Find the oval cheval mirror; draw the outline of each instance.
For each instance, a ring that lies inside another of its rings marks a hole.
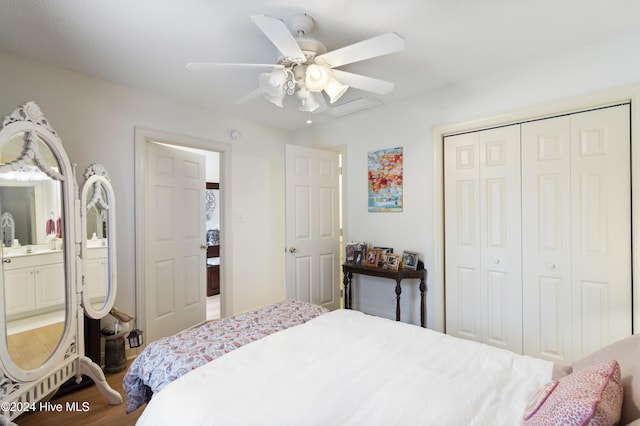
[[[25,370],[31,370],[39,367],[51,356],[63,335],[66,310],[64,256],[60,226],[63,219],[62,202],[61,198],[63,177],[58,172],[61,168],[51,150],[42,139],[30,133],[21,132],[14,135],[0,147],[0,170],[4,170],[21,161],[24,152],[37,152],[42,161],[39,168],[33,160],[26,162],[16,170],[0,171],[0,208],[4,221],[2,229],[2,248],[6,330],[9,355],[16,365]]]
[[[81,209],[83,242],[81,256],[85,261],[85,268],[82,303],[87,316],[94,319],[99,319],[107,315],[113,306],[117,287],[115,273],[115,219],[113,215],[115,208],[115,201],[111,184],[107,172],[101,164],[92,164],[84,173],[85,180],[81,192]]]
[[[2,243],[0,285],[0,321],[3,327],[0,357],[0,422],[13,419],[22,413],[9,410],[16,403],[32,404],[54,393],[63,383],[72,378],[79,380],[83,374],[89,376],[112,404],[122,403],[122,397],[108,385],[100,367],[84,355],[83,317],[100,318],[107,314],[114,302],[116,287],[115,275],[114,202],[113,190],[103,167],[96,163],[87,169],[80,201],[72,166],[57,134],[34,101],[28,102],[3,119],[0,129],[0,239]]]

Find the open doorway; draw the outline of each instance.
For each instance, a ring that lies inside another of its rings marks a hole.
[[[231,148],[230,144],[141,128],[135,128],[136,168],[136,310],[139,327],[144,330],[149,342],[197,324],[206,321],[206,254],[205,193],[207,181],[218,182],[220,186],[218,205],[220,209],[220,260],[224,259],[220,266],[220,292],[217,312],[220,317],[226,316],[233,302],[233,288],[227,280],[232,259],[230,230],[225,229],[226,218],[231,216],[226,189],[231,186]],[[186,258],[157,257],[156,252],[164,247],[164,240],[152,237],[157,233],[174,235],[173,226],[188,230],[195,239],[186,245],[173,246],[178,250],[182,247],[197,250],[200,254],[192,253]],[[186,177],[191,177],[196,185],[195,170],[199,168],[197,185],[185,192],[179,188],[158,183],[158,179],[165,179],[174,166],[184,168],[186,164]],[[186,208],[185,197],[189,198],[189,203],[200,200],[198,208]],[[165,146],[159,157],[154,146]],[[190,317],[182,316],[184,310],[194,313]],[[182,266],[183,258],[188,260],[189,265]],[[183,156],[193,159],[175,161]],[[158,200],[167,202],[161,205]]]
[[[207,182],[205,195],[206,199],[205,205],[206,215],[206,239],[207,249],[206,272],[207,320],[208,321],[220,318],[220,211],[220,184],[217,182]]]

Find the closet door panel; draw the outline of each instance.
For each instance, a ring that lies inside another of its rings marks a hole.
[[[523,298],[524,350],[525,354],[564,364],[569,363],[572,358],[571,349],[572,334],[571,319],[571,205],[570,200],[571,183],[569,171],[571,166],[570,117],[560,117],[522,124],[522,208]]]
[[[512,125],[478,132],[480,152],[480,168],[479,172],[480,192],[480,216],[481,220],[480,237],[482,246],[480,251],[481,261],[481,289],[483,297],[482,310],[484,342],[520,353],[522,349],[521,215],[520,200],[520,125]]]
[[[511,342],[509,334],[509,327],[510,323],[508,319],[510,308],[508,297],[509,293],[509,278],[507,273],[501,271],[491,270],[486,271],[485,283],[487,292],[486,297],[487,302],[486,309],[486,322],[487,326],[485,342],[495,346],[508,347]],[[521,348],[514,348],[513,351],[520,352]]]
[[[572,153],[571,175],[572,179],[573,238],[572,263],[573,303],[576,316],[574,326],[576,358],[581,357],[609,343],[631,334],[632,303],[631,274],[630,133],[629,106],[625,105],[577,114],[571,117]]]
[[[539,308],[536,326],[535,327],[538,331],[538,344],[534,353],[529,346],[525,346],[525,354],[558,362],[565,363],[568,358],[567,354],[570,349],[570,341],[565,340],[571,336],[567,333],[570,323],[566,301],[564,297],[565,289],[568,285],[567,280],[550,277],[539,276],[536,285],[537,295],[536,299],[543,302],[535,305]],[[525,337],[525,342],[532,340],[528,333],[531,329],[527,323]]]
[[[587,355],[607,344],[610,340],[608,323],[611,312],[609,307],[610,303],[609,298],[611,284],[607,282],[583,281],[579,283],[580,287],[580,310],[577,317],[581,319],[580,324],[580,346],[577,350],[583,352],[580,357]]]
[[[478,180],[479,166],[477,133],[446,137],[444,156],[445,166],[445,236],[447,243],[445,249],[446,264],[445,273],[447,278],[446,293],[446,330],[448,334],[472,340],[482,341],[481,312],[480,300],[482,299],[480,285],[480,238],[479,185]]]
[[[446,324],[452,327],[458,337],[462,337],[467,339],[481,341],[482,337],[479,316],[480,311],[478,301],[481,297],[480,292],[480,287],[478,279],[478,270],[464,267],[459,267],[456,271],[457,275],[455,281],[456,288],[453,293],[458,295],[457,300],[453,300],[456,306],[451,311],[456,313],[451,319],[453,324]]]

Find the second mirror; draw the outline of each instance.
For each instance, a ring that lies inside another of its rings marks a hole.
[[[93,164],[84,173],[85,180],[81,190],[82,220],[82,234],[85,239],[82,245],[82,251],[81,255],[85,261],[84,278],[83,305],[86,313],[90,318],[99,319],[106,315],[113,306],[116,289],[115,266],[115,226],[113,190],[106,171],[101,164]]]

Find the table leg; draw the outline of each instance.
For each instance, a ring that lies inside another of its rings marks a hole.
[[[345,272],[343,278],[344,303],[345,309],[352,309],[352,299],[351,286],[352,278],[353,274],[350,272]]]
[[[424,277],[421,277],[420,280],[419,288],[421,297],[421,304],[420,308],[421,310],[420,314],[421,322],[421,327],[426,327],[425,318],[426,311],[425,304],[425,294],[426,286]]]
[[[400,321],[400,305],[401,291],[402,291],[401,287],[400,280],[396,280],[397,285],[396,286],[395,290],[396,298],[396,321]]]

